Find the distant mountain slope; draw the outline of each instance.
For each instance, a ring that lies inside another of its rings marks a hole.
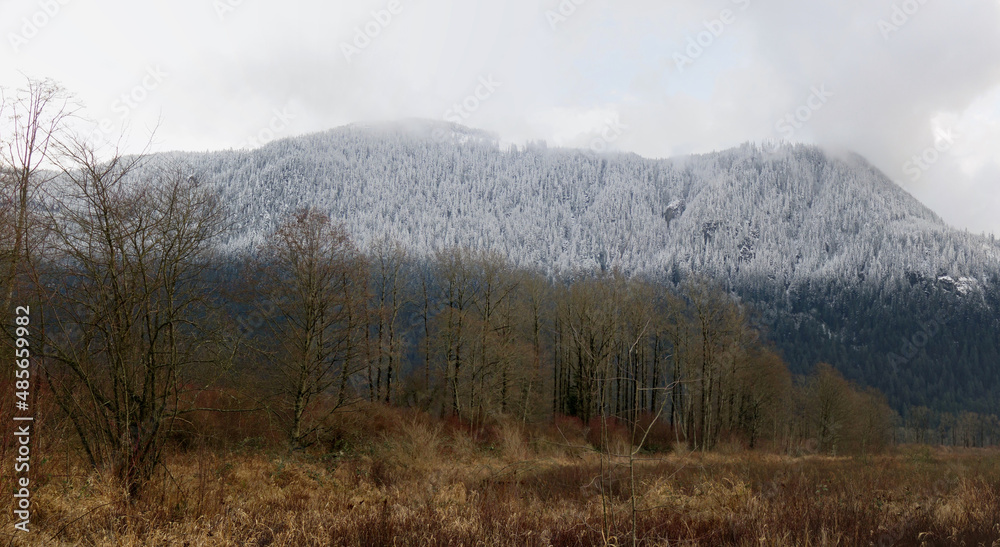
[[[319,206],[342,218],[361,243],[387,232],[420,252],[456,244],[501,248],[519,263],[561,271],[604,266],[632,272],[662,272],[672,267],[746,276],[765,275],[791,281],[802,276],[855,275],[879,277],[910,270],[928,275],[996,275],[1000,245],[955,231],[859,157],[835,158],[809,147],[786,148],[773,158],[752,145],[718,153],[672,160],[650,160],[631,155],[599,155],[590,152],[539,147],[503,150],[487,135],[469,130],[448,134],[448,142],[436,142],[430,135],[437,126],[430,123],[406,128],[349,126],[329,132],[275,142],[259,150],[181,155],[197,174],[218,187],[241,219],[240,236],[230,244],[240,247],[260,242],[284,214],[307,203]]]
[[[280,220],[298,208],[313,204],[342,219],[362,246],[383,234],[396,238],[421,255],[452,244],[501,250],[516,263],[557,273],[613,268],[675,282],[692,272],[715,277],[755,304],[794,368],[802,371],[818,360],[829,360],[855,379],[884,388],[896,404],[923,403],[941,407],[1000,407],[986,385],[1000,387],[1000,353],[996,336],[1000,266],[1000,243],[954,230],[859,156],[836,156],[813,147],[793,146],[769,155],[754,144],[710,154],[666,160],[533,146],[502,148],[491,135],[455,125],[417,121],[404,124],[352,125],[323,133],[274,142],[258,150],[162,155],[162,159],[185,162],[195,175],[216,188],[235,212],[240,227],[228,248],[247,249],[264,241]],[[913,356],[903,342],[943,309],[948,309],[950,335],[936,335]],[[934,388],[928,378],[941,378],[944,367],[959,373],[946,387]],[[963,392],[950,402],[934,389]]]

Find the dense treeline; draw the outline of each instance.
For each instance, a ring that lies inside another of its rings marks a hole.
[[[786,296],[778,287],[751,293],[741,292],[745,298],[770,314],[769,336],[781,350],[794,373],[804,373],[817,361],[829,362],[853,381],[875,387],[886,394],[893,408],[904,414],[909,407],[925,406],[939,412],[993,414],[1000,412],[1000,365],[1000,338],[996,334],[1000,328],[1000,292],[994,287],[983,287],[981,292],[974,292],[950,281],[911,273],[909,279],[884,290],[837,280],[816,281]]]
[[[292,444],[308,444],[321,439],[324,416],[357,398],[416,407],[477,422],[503,415],[534,421],[569,415],[589,424],[606,417],[628,424],[657,422],[669,427],[675,441],[697,449],[711,449],[722,441],[738,441],[752,447],[764,442],[781,449],[868,450],[882,448],[892,434],[892,413],[880,394],[858,389],[825,364],[809,376],[794,380],[782,358],[762,340],[749,311],[737,298],[706,281],[691,280],[676,288],[615,273],[582,273],[571,279],[551,279],[539,273],[516,269],[498,254],[455,248],[439,251],[432,261],[411,260],[400,245],[385,240],[363,253],[350,244],[344,229],[316,211],[306,209],[286,221],[268,251],[230,271],[239,272],[227,285],[245,284],[242,301],[229,302],[243,343],[256,350],[247,354],[255,369],[273,375],[274,406],[285,419]]]
[[[909,408],[905,420],[897,434],[900,442],[924,444],[937,444],[958,447],[986,447],[1000,445],[1000,419],[995,415],[965,411],[958,413],[938,412],[922,406]]]

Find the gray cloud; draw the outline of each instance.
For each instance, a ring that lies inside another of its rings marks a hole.
[[[295,112],[275,137],[321,130],[355,121],[417,117],[439,119],[476,89],[479,78],[491,77],[503,84],[462,121],[495,132],[509,140],[545,139],[570,146],[587,146],[612,120],[624,128],[608,147],[658,157],[715,150],[750,141],[782,137],[857,151],[953,224],[976,231],[1000,231],[1000,221],[990,207],[1000,201],[999,168],[993,156],[1000,139],[1000,4],[995,0],[816,0],[795,3],[776,0],[651,1],[557,0],[494,2],[446,0],[399,0],[391,17],[389,0],[329,4],[312,0],[279,3],[262,0],[185,0],[148,6],[116,0],[93,4],[69,0],[16,52],[9,42],[41,8],[37,0],[10,0],[0,5],[0,85],[18,86],[21,72],[58,79],[87,103],[93,118],[129,126],[136,135],[160,121],[156,146],[161,149],[212,149],[234,147],[266,132],[278,111]],[[147,67],[161,67],[169,76],[123,117],[115,99],[140,85]],[[958,136],[954,144],[914,180],[906,163],[935,144],[935,131],[953,129]],[[819,109],[807,108],[815,85],[834,93]],[[700,39],[704,43],[691,63],[678,68],[677,57]],[[798,123],[791,135],[775,123],[790,114]],[[345,59],[345,44],[358,50]]]

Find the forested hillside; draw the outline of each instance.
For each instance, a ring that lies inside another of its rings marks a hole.
[[[818,361],[830,361],[850,379],[882,389],[898,410],[919,404],[946,411],[1000,409],[994,390],[1000,388],[1000,343],[997,336],[1000,305],[1000,242],[954,230],[861,158],[803,146],[785,147],[772,155],[754,144],[713,154],[655,161],[632,155],[548,148],[543,144],[503,147],[492,136],[455,125],[416,121],[404,124],[344,127],[329,132],[275,142],[253,151],[161,155],[158,159],[182,163],[199,179],[216,189],[236,214],[238,224],[224,244],[232,252],[251,250],[266,242],[280,221],[303,206],[314,206],[342,222],[362,250],[384,237],[397,241],[419,258],[452,247],[497,251],[517,266],[541,270],[555,276],[614,270],[674,286],[693,274],[712,277],[751,304],[768,336],[778,345],[794,372],[805,373]]]

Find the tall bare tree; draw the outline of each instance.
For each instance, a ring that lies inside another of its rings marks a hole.
[[[371,250],[373,311],[376,346],[373,352],[369,372],[369,383],[370,399],[391,403],[393,399],[393,382],[398,382],[403,351],[399,325],[401,312],[409,300],[405,287],[404,269],[407,259],[406,249],[399,242],[385,238],[375,241]]]
[[[46,230],[33,213],[32,203],[37,201],[41,187],[55,175],[55,165],[50,156],[59,138],[66,135],[65,121],[74,112],[68,92],[52,81],[29,79],[25,87],[8,94],[0,90],[0,192],[0,239],[3,255],[3,310],[8,310],[14,296],[16,278],[32,260],[35,247]]]
[[[63,147],[65,158],[62,179],[51,194],[50,221],[55,228],[55,250],[60,253],[53,267],[47,310],[53,326],[46,341],[46,375],[57,401],[75,428],[89,461],[96,467],[112,471],[132,497],[137,494],[157,466],[167,433],[184,410],[184,394],[196,372],[221,359],[213,329],[211,287],[203,281],[216,237],[225,230],[226,216],[216,196],[177,170],[159,170],[155,176],[137,176],[141,158],[118,156],[102,162],[87,143],[73,142]]]
[[[350,378],[363,369],[367,358],[364,340],[368,325],[366,265],[342,226],[333,223],[328,216],[313,209],[303,209],[281,226],[264,252],[265,290],[281,312],[271,315],[268,321],[277,345],[274,362],[280,394],[285,399],[289,441],[293,447],[306,446],[322,425],[325,417],[352,400]]]
[[[476,326],[476,340],[471,349],[469,388],[469,408],[474,409],[480,417],[491,411],[506,412],[509,401],[515,374],[521,367],[514,365],[515,357],[527,354],[519,349],[515,351],[516,333],[513,327],[512,306],[519,281],[505,258],[496,252],[482,251],[471,255],[470,268],[476,289],[473,294],[473,321]]]
[[[521,338],[529,344],[530,368],[524,372],[524,380],[522,384],[521,403],[521,413],[522,421],[526,422],[530,411],[549,413],[553,405],[540,405],[548,393],[544,384],[546,380],[543,370],[544,342],[552,329],[548,326],[551,313],[552,294],[550,282],[537,272],[523,272],[519,284],[520,289],[517,300],[520,320],[518,324]],[[556,389],[554,382],[551,388]]]
[[[474,344],[474,333],[469,321],[475,294],[470,252],[461,248],[452,248],[436,252],[434,270],[438,276],[437,287],[440,293],[441,308],[434,319],[435,346],[444,366],[444,377],[445,387],[443,391],[450,400],[449,404],[451,413],[458,415],[470,409],[463,404],[465,383],[463,380],[468,373],[470,347]]]

